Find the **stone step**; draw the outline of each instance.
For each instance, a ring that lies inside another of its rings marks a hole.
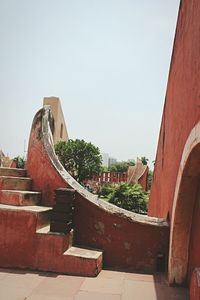
[[[29,226],[35,226],[35,230],[37,230],[46,226],[50,224],[50,220],[52,208],[48,207],[38,206],[17,206],[4,204],[0,204],[0,210],[5,210],[9,213],[14,212],[18,214],[19,215],[15,217],[18,218],[22,218],[21,216],[27,215],[27,218],[30,218]]]
[[[83,276],[93,277],[97,276],[102,269],[102,251],[82,248],[78,247],[70,247],[70,237],[74,235],[72,231],[70,234],[56,233],[49,232],[49,227],[42,228],[44,229],[37,230],[36,237],[36,244],[35,253],[36,257],[35,264],[36,262],[35,269],[39,270],[48,271],[66,274],[70,275]],[[62,248],[67,245],[69,248],[63,253]]]
[[[31,190],[32,182],[31,178],[24,177],[20,177],[4,176],[0,176],[0,190],[22,190],[29,191]]]
[[[64,252],[65,262],[63,265],[63,268],[67,267],[66,268],[68,274],[75,275],[84,276],[88,276],[93,277],[97,276],[102,269],[103,252],[99,250],[95,250],[84,248],[76,247],[72,246],[68,250]],[[65,265],[66,262],[66,266]]]
[[[36,232],[38,241],[39,239],[41,240],[42,238],[43,247],[46,247],[48,252],[50,247],[52,247],[52,240],[54,239],[58,240],[55,242],[58,248],[61,241],[62,243],[59,250],[60,255],[63,255],[63,252],[67,250],[70,246],[71,248],[73,244],[74,235],[74,231],[73,229],[68,233],[67,234],[56,232],[51,232],[50,229],[50,225],[48,225],[44,227],[39,229]]]
[[[26,177],[27,175],[27,173],[25,169],[11,168],[0,167],[0,176],[6,176],[21,177]]]
[[[39,192],[27,191],[9,190],[0,190],[0,203],[3,204],[13,205],[20,206],[30,206],[39,205],[39,204],[41,200],[41,193]]]

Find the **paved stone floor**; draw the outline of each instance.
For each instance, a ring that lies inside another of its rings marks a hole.
[[[19,270],[0,269],[0,300],[82,300],[184,300],[189,299],[186,289],[168,287],[166,279],[162,276],[144,275],[132,273],[128,273],[104,270],[101,272],[97,278],[89,278],[61,275],[51,273],[23,271]]]

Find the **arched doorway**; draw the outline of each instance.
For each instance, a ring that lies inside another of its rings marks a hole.
[[[194,212],[195,204],[198,198],[200,182],[200,121],[193,129],[190,134],[185,145],[179,169],[176,186],[173,204],[171,224],[170,227],[170,239],[169,260],[168,269],[169,283],[183,284],[187,281],[188,271],[191,272],[191,266],[188,266],[188,262],[191,262],[190,255],[190,251],[191,229],[194,225]],[[200,227],[199,229],[199,237],[200,235]],[[200,253],[199,255],[199,262],[200,260]],[[197,264],[198,259],[196,261]]]

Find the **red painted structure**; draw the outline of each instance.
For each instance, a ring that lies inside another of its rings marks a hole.
[[[127,172],[102,172],[102,173],[93,177],[92,180],[98,183],[117,183],[126,182],[127,180]]]
[[[50,206],[54,205],[54,192],[57,188],[70,186],[76,191],[74,217],[73,215],[75,236],[75,244],[80,245],[98,248],[103,250],[104,260],[105,266],[124,269],[128,269],[146,272],[155,272],[157,268],[157,263],[158,255],[161,253],[166,260],[168,253],[168,225],[164,220],[135,214],[121,209],[98,198],[87,191],[72,178],[61,165],[54,151],[51,136],[51,127],[52,117],[49,107],[45,107],[37,113],[34,119],[30,137],[27,166],[27,171],[33,182],[33,189],[42,192],[42,204]]]
[[[200,299],[200,268],[199,270],[198,268],[194,270],[191,278],[190,287],[190,300],[195,300]]]
[[[143,187],[144,191],[147,191],[147,183],[148,173],[149,169],[147,167],[145,171],[146,172],[144,172],[140,178],[139,177],[138,184],[139,184]]]
[[[131,182],[131,177],[129,173],[127,172],[103,172],[98,175],[94,176],[93,177],[91,180],[85,181],[85,184],[90,183],[88,184],[92,183],[93,185],[98,184],[96,185],[101,185],[105,183],[117,183],[130,182],[137,183],[141,185],[146,192],[147,188],[147,183],[148,171],[148,167],[146,167],[143,173],[140,173],[138,177],[140,177],[132,181]]]
[[[5,209],[0,209],[0,232],[1,236],[0,245],[0,267],[24,268],[40,270],[45,270],[62,273],[68,273],[76,275],[89,276],[94,276],[94,271],[99,263],[94,260],[90,260],[86,263],[86,259],[82,259],[78,257],[71,256],[64,253],[66,249],[68,249],[70,242],[70,235],[47,233],[40,231],[40,227],[44,226],[44,213],[50,213],[46,211],[32,213],[31,209],[27,210]]]
[[[200,60],[199,56],[200,42],[199,36],[200,28],[200,2],[197,0],[182,0],[181,2],[172,57],[166,96],[158,145],[155,167],[153,182],[150,198],[149,211],[149,215],[162,217],[164,218],[171,217],[172,211],[173,200],[177,176],[184,147],[191,131],[200,119],[200,108],[199,87],[200,77],[199,66]]]
[[[200,163],[200,73],[200,4],[198,0],[181,0],[180,7],[172,58],[162,121],[158,145],[154,175],[149,205],[149,215],[165,218],[169,218],[170,222],[169,274],[169,283],[185,284],[191,280],[190,286],[194,290],[198,291],[195,269],[200,266],[200,207],[199,203]],[[194,292],[191,299],[199,299],[199,293]]]

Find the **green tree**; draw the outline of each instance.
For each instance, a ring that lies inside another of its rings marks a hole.
[[[131,161],[125,161],[117,162],[114,164],[113,164],[108,168],[110,172],[127,172],[129,166],[133,166],[135,165],[135,161],[133,160],[129,160]]]
[[[106,166],[101,166],[101,172],[108,172],[108,167]]]
[[[140,158],[143,164],[143,165],[147,165],[149,160],[149,159],[144,156]]]
[[[142,188],[139,184],[123,183],[121,183],[115,187],[114,191],[110,194],[109,198],[109,202],[116,205],[117,206],[133,212],[144,214],[147,212],[147,206],[148,198],[147,194]]]
[[[95,146],[91,143],[86,142],[83,140],[78,139],[74,140],[71,139],[67,142],[59,141],[55,146],[55,151],[61,163],[64,167],[77,181],[81,183],[86,179],[90,179],[94,175],[98,174],[101,169],[101,162],[102,158],[100,154],[99,148]]]

